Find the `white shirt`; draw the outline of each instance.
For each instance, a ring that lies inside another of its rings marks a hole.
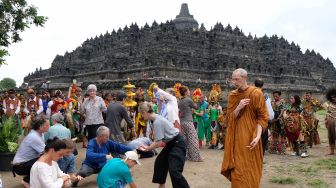
[[[30,187],[33,188],[61,188],[63,185],[63,180],[60,176],[67,175],[61,171],[57,163],[58,162],[53,161],[51,166],[46,163],[37,161],[38,162],[35,162],[31,169],[30,174]]]
[[[157,92],[160,96],[164,96],[163,97],[166,101],[167,99],[166,108],[168,114],[168,118],[167,118],[169,122],[174,123],[176,120],[179,124],[180,122],[180,121],[178,113],[178,106],[176,97],[166,92],[161,89],[158,89]]]
[[[41,99],[39,97],[39,101],[37,101],[39,108],[36,112],[36,114],[41,114],[39,113],[43,112],[43,104]],[[28,105],[28,104],[27,100],[25,104],[25,109],[24,110],[27,114],[30,113],[28,109],[29,109],[27,105]],[[28,100],[29,102],[32,101],[36,101],[36,95],[33,100],[29,98]]]
[[[15,109],[15,114],[18,114],[20,112],[20,108],[21,104],[20,100],[16,99],[18,100],[17,107],[16,111]],[[7,107],[6,100],[3,100],[3,109],[6,114]],[[14,110],[14,106],[15,105],[11,104],[9,106],[10,109]],[[10,98],[8,99],[14,101],[15,99],[16,98],[12,99]]]
[[[268,94],[265,93],[264,96],[266,105],[269,115],[269,120],[273,120],[274,118],[274,112],[272,107],[270,97],[269,99]]]

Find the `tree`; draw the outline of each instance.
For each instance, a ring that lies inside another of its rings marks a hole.
[[[0,83],[0,91],[4,91],[15,88],[16,86],[16,81],[10,78],[5,78],[1,80]]]
[[[20,34],[21,32],[25,31],[26,28],[30,28],[30,25],[34,24],[35,26],[39,26],[43,27],[44,23],[46,22],[48,18],[43,16],[39,16],[37,12],[37,8],[32,5],[27,4],[26,0],[1,0],[0,5],[0,66],[5,64],[5,56],[9,55],[7,49],[7,48],[11,43],[15,43],[21,41]]]

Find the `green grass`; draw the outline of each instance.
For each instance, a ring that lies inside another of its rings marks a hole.
[[[314,180],[310,180],[308,183],[308,185],[309,185],[314,188],[328,188],[329,186],[330,185],[322,180],[316,179],[312,179]]]
[[[287,170],[284,166],[275,166],[276,171],[281,174],[285,174],[283,173],[288,172],[288,168]]]
[[[317,167],[311,166],[305,167],[297,165],[293,167],[293,170],[297,172],[302,172],[305,176],[309,177],[313,177],[318,175],[317,174],[319,170],[319,168]]]
[[[269,181],[272,183],[280,184],[285,185],[293,185],[297,183],[298,181],[298,180],[292,177],[288,177],[280,176],[276,177],[275,176],[271,177]]]
[[[315,165],[321,168],[330,170],[335,171],[336,171],[336,158],[330,158],[328,159],[321,159],[315,162]]]

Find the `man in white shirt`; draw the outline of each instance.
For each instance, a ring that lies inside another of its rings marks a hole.
[[[174,124],[174,127],[179,128],[180,122],[179,116],[178,113],[178,106],[176,97],[169,93],[164,91],[161,89],[156,85],[153,88],[154,93],[159,95],[163,97],[166,102],[166,108],[168,115],[168,121]]]
[[[264,93],[264,96],[266,105],[269,115],[269,119],[268,126],[269,124],[272,119],[273,121],[274,116],[274,112],[271,103],[271,101],[267,93]],[[264,133],[263,133],[261,137],[262,137],[263,153],[264,155],[267,148],[268,140],[268,127],[267,128]],[[255,86],[261,89],[261,91],[264,84],[264,82],[261,78],[257,78],[255,81]]]

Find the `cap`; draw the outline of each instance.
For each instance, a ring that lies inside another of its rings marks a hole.
[[[141,165],[140,161],[139,160],[138,154],[134,151],[129,151],[125,153],[126,159],[127,161],[127,159],[137,161],[135,162],[139,165]]]

